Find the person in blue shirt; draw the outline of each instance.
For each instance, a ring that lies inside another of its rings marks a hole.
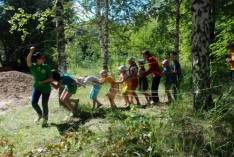
[[[61,101],[65,103],[67,107],[71,110],[71,112],[70,116],[73,117],[74,117],[76,113],[75,109],[76,108],[78,108],[78,105],[79,99],[71,99],[71,96],[76,93],[77,89],[77,85],[85,87],[84,85],[78,82],[72,77],[69,75],[65,73],[61,74],[57,71],[56,70],[52,70],[53,76],[53,80],[59,83],[55,84],[52,82],[50,82],[51,86],[57,89],[61,87],[61,85],[63,85],[65,86],[64,90],[61,95],[60,98]],[[75,108],[71,105],[71,102],[75,103]]]
[[[169,60],[165,59],[162,63],[164,68],[163,69],[162,73],[160,73],[156,71],[155,71],[158,75],[162,76],[165,75],[166,77],[165,88],[165,92],[167,95],[168,99],[169,100],[164,103],[168,103],[167,104],[171,102],[171,98],[172,99],[169,91],[171,86],[173,82],[173,78],[171,73],[171,69],[169,65]]]
[[[172,71],[171,71],[173,78],[173,85],[174,95],[174,99],[176,99],[179,92],[179,87],[181,80],[182,76],[181,78],[181,67],[179,62],[177,58],[178,58],[178,54],[175,52],[171,52],[170,55],[171,60],[173,61],[172,66]]]

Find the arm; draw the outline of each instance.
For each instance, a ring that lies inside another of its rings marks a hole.
[[[124,80],[122,76],[120,76],[118,81],[115,81],[116,84],[120,84],[124,82]]]
[[[71,83],[71,85],[77,85],[85,87],[83,88],[87,87],[83,84],[79,82],[74,81],[74,82]]]
[[[229,63],[233,63],[234,61],[232,59],[228,58],[225,60]]]
[[[51,81],[50,83],[53,88],[57,89],[61,87],[63,80],[61,80],[57,83],[57,85],[55,84]]]
[[[33,45],[30,49],[30,51],[27,57],[27,66],[30,67],[32,66],[31,58],[33,53],[35,49],[35,47]]]
[[[158,75],[162,76],[168,73],[169,72],[161,72],[163,73],[156,71],[152,71],[152,73],[156,73]]]
[[[38,81],[39,84],[47,83],[48,82],[52,82],[53,80],[52,76],[48,78],[47,79],[42,81]]]

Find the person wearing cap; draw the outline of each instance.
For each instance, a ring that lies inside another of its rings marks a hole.
[[[101,70],[103,71],[99,71],[101,72],[99,73],[103,83],[107,82],[108,83],[110,84],[110,87],[107,94],[106,95],[108,98],[110,102],[111,106],[111,107],[115,108],[117,107],[115,101],[114,102],[115,97],[119,90],[119,84],[117,84],[115,79],[113,77],[109,76],[107,71],[105,70]]]
[[[148,85],[148,81],[147,77],[140,77],[139,80],[139,90],[145,97],[147,101],[147,104],[145,105],[150,105],[151,99],[151,98],[150,94],[147,93]],[[140,69],[139,72],[139,74],[144,74],[146,71],[144,66],[145,62],[145,60],[143,59],[139,59],[138,61]]]
[[[131,88],[132,90],[132,94],[130,102],[133,104],[134,104],[133,101],[133,96],[134,96],[137,102],[137,105],[140,105],[139,99],[135,91],[138,85],[138,77],[137,79],[138,67],[136,63],[135,62],[135,58],[133,57],[131,57],[126,60],[128,60],[128,64],[130,65],[128,69],[128,75],[129,75],[128,79],[131,79],[132,84]]]
[[[160,73],[161,73],[161,69],[157,60],[154,56],[152,56],[148,50],[144,50],[143,52],[142,50],[142,57],[146,60],[148,61],[149,69],[143,74],[139,74],[139,77],[146,77],[147,75],[152,74],[153,79],[152,80],[152,84],[151,88],[153,104],[155,104],[159,103],[158,89],[160,81],[161,76],[154,72],[156,71]]]
[[[122,88],[121,94],[125,101],[125,107],[126,105],[129,109],[130,106],[129,95],[132,95],[131,90],[132,90],[131,87],[132,84],[131,79],[128,79],[129,75],[127,73],[127,67],[125,65],[121,65],[118,69],[120,73],[119,80],[115,82],[118,84],[119,84],[123,83],[124,85],[123,90]]]
[[[168,103],[167,104],[171,102],[171,96],[169,91],[172,84],[173,80],[171,72],[171,69],[169,65],[170,65],[169,62],[169,60],[165,59],[162,63],[163,67],[163,71],[164,72],[160,73],[156,71],[154,72],[161,76],[165,75],[166,77],[165,88],[165,92],[167,95],[168,99],[169,100],[164,103]]]
[[[178,58],[178,56],[176,52],[171,52],[170,55],[171,60],[173,61],[172,65],[172,69],[171,73],[173,74],[173,85],[174,95],[174,99],[176,99],[178,94],[179,89],[179,85],[181,81],[181,67],[179,62],[177,58]]]
[[[35,49],[35,48],[33,45],[30,49],[30,51],[27,57],[27,65],[29,68],[33,76],[34,80],[33,89],[32,93],[31,102],[32,106],[37,113],[38,114],[38,118],[34,121],[37,122],[43,118],[43,125],[47,125],[48,117],[48,103],[51,91],[51,87],[49,81],[50,83],[53,79],[52,78],[52,73],[50,67],[46,64],[44,62],[44,54],[40,52],[36,52],[34,55],[33,53]],[[41,109],[39,105],[38,106],[39,99],[42,94],[42,111]]]

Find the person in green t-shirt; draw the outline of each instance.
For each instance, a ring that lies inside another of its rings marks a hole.
[[[44,64],[44,54],[40,52],[36,52],[34,55],[33,53],[35,49],[34,45],[30,48],[30,52],[27,57],[27,65],[29,68],[34,78],[34,82],[33,87],[31,102],[33,108],[34,108],[38,115],[38,118],[34,121],[37,122],[43,118],[43,124],[46,125],[48,120],[48,104],[49,98],[51,91],[51,87],[49,82],[53,81],[52,74],[50,67],[46,64]],[[43,112],[41,109],[39,105],[38,104],[39,99],[42,94],[42,106]]]

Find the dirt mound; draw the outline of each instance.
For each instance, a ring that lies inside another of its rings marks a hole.
[[[0,75],[0,114],[10,111],[13,109],[25,107],[25,106],[30,104],[30,98],[32,90],[33,82],[34,81],[32,75],[23,73],[21,72],[13,71],[9,71],[7,72],[1,72]]]

